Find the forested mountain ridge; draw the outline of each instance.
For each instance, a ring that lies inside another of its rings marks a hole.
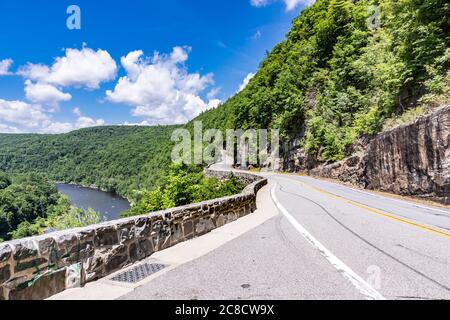
[[[382,129],[387,119],[400,115],[406,111],[414,116],[426,112],[426,106],[437,106],[450,100],[450,4],[443,0],[386,0],[382,1],[362,0],[317,0],[312,6],[306,9],[295,19],[286,39],[268,53],[255,76],[244,89],[217,108],[202,114],[194,121],[203,121],[204,128],[280,128],[284,142],[291,143],[295,139],[301,140],[301,146],[309,156],[320,162],[332,162],[345,158],[348,147],[361,135],[374,135]]]
[[[171,162],[170,155],[172,148],[171,135],[176,126],[137,127],[121,126],[109,126],[84,129],[61,135],[13,134],[0,134],[0,171],[15,173],[23,173],[34,172],[46,174],[51,180],[97,187],[104,190],[117,192],[122,195],[132,198],[134,190],[153,189],[161,184]]]

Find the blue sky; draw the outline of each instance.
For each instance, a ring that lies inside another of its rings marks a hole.
[[[307,0],[169,0],[161,1],[145,0],[121,1],[91,0],[27,1],[18,0],[0,2],[0,117],[0,132],[40,132],[55,133],[68,131],[82,127],[107,124],[142,124],[146,125],[183,123],[202,111],[216,106],[235,93],[257,68],[265,53],[283,39],[293,20],[308,2]],[[75,4],[81,9],[81,30],[68,30],[66,23],[68,6]]]

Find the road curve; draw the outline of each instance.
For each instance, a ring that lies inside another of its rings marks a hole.
[[[121,299],[442,299],[450,299],[450,210],[432,208],[357,190],[331,182],[292,175],[268,174],[270,192],[263,192],[261,196],[271,196],[274,204],[268,209],[279,211],[278,215],[236,239],[197,259],[176,268],[126,295]]]

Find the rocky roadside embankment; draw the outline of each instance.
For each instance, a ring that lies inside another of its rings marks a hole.
[[[446,204],[450,204],[450,105],[420,118],[413,123],[406,125],[381,133],[372,139],[362,138],[354,147],[355,152],[349,157],[337,163],[314,167],[314,162],[306,156],[300,148],[287,153],[285,160],[285,171],[307,171],[310,175],[341,180],[368,189],[388,192],[400,195],[417,197],[440,202]]]

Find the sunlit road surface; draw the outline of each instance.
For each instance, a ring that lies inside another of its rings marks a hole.
[[[330,182],[292,175],[268,174],[272,189],[263,196],[272,198],[273,205],[270,209],[280,212],[275,217],[208,254],[174,269],[122,298],[128,299],[374,299],[450,299],[450,214],[448,210],[423,206],[405,201],[368,193]]]

